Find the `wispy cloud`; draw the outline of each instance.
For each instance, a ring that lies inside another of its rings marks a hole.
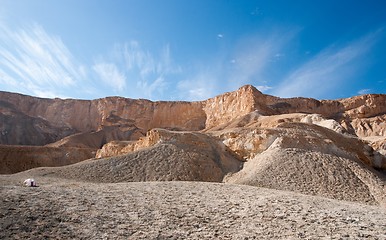
[[[361,67],[366,59],[365,55],[370,49],[376,40],[378,34],[372,33],[341,47],[331,46],[323,50],[310,60],[293,71],[283,80],[279,86],[275,87],[273,94],[282,97],[306,96],[317,97],[322,96],[341,85],[363,69]]]
[[[212,72],[202,72],[198,75],[195,75],[191,77],[178,82],[177,87],[178,94],[180,99],[183,99],[191,101],[195,101],[204,100],[214,96],[214,95],[218,93],[220,87],[216,77],[212,75]]]
[[[279,32],[279,29],[271,30],[264,34],[258,34],[238,40],[235,47],[227,50],[226,54],[221,54],[216,58],[207,60],[207,62],[197,64],[191,74],[183,79],[176,85],[181,97],[188,100],[202,100],[227,91],[233,91],[243,85],[248,84],[256,85],[261,91],[265,92],[272,89],[269,82],[269,74],[271,70],[279,60],[285,57],[284,51],[300,29],[294,28],[292,29],[285,29]]]
[[[122,44],[116,44],[111,51],[104,55],[94,56],[94,63],[90,65],[80,63],[64,43],[60,37],[47,33],[38,23],[12,29],[0,21],[0,78],[1,90],[20,92],[41,97],[69,97],[86,96],[97,97],[115,94],[124,95],[130,97],[160,99],[165,98],[164,92],[169,86],[169,78],[181,72],[181,67],[174,63],[169,45],[166,45],[159,49],[159,54],[155,54],[142,48],[139,42],[133,41]],[[110,87],[102,89],[106,85]]]
[[[93,66],[93,70],[99,75],[100,79],[108,85],[109,85],[114,89],[118,91],[122,91],[125,89],[126,85],[126,78],[124,74],[120,72],[116,65],[112,63],[108,63],[103,62],[99,63],[98,63]]]
[[[177,73],[181,71],[181,67],[175,64],[172,59],[169,45],[165,45],[160,51],[160,55],[154,55],[149,51],[142,48],[140,44],[136,41],[132,41],[124,44],[123,47],[117,46],[118,50],[123,53],[124,60],[128,71],[138,71],[143,79],[150,75],[155,74],[165,75],[166,74]]]
[[[152,55],[149,51],[142,50],[142,49],[137,41],[132,41],[129,43],[124,44],[123,50],[119,47],[120,51],[124,50],[123,51],[125,63],[128,71],[138,71],[140,75],[142,78],[146,78],[149,74],[151,74],[155,73],[157,69],[156,67],[156,63],[153,56]]]
[[[264,92],[265,92],[272,89],[272,87],[265,85],[257,85],[259,86],[255,86],[259,91]]]
[[[164,96],[164,92],[165,90],[168,86],[169,85],[167,81],[161,76],[158,77],[158,78],[151,82],[145,81],[141,81],[137,82],[137,88],[141,90],[144,95],[145,96],[149,96],[147,97],[151,98],[155,95],[160,96]]]
[[[288,50],[300,29],[296,28],[271,30],[241,39],[231,45],[235,48],[224,49],[216,55],[212,55],[211,59],[197,59],[193,62],[175,64],[171,48],[168,44],[158,47],[148,48],[138,41],[130,41],[113,45],[110,52],[96,56],[81,56],[91,58],[91,64],[85,65],[76,58],[60,37],[46,32],[42,26],[35,24],[11,28],[0,21],[0,90],[16,91],[43,97],[73,97],[73,89],[86,96],[97,97],[115,94],[135,98],[148,98],[154,100],[180,99],[185,100],[203,100],[224,92],[234,90],[245,84],[254,84],[260,91],[284,97],[297,96],[307,96],[318,97],[342,85],[362,70],[367,54],[377,40],[377,33],[372,33],[345,45],[331,45],[315,55],[308,53],[309,60],[289,70],[295,63],[288,64],[292,52]],[[231,36],[217,33],[218,42],[231,41]],[[272,76],[280,71],[278,85],[273,85]],[[362,94],[368,93],[371,89],[362,89],[357,93]],[[283,70],[284,66],[283,61],[290,67]],[[100,85],[109,87],[101,90]]]
[[[362,89],[358,91],[358,94],[362,95],[367,94],[368,94],[373,90],[369,89]]]
[[[282,52],[300,30],[296,28],[291,29],[273,30],[265,34],[260,34],[240,41],[239,46],[235,50],[231,62],[233,66],[232,68],[230,86],[232,88],[237,88],[245,84],[260,84],[269,78],[269,71],[276,62],[286,56]]]
[[[164,93],[170,84],[168,80],[172,76],[181,72],[181,67],[175,64],[172,58],[169,45],[165,45],[159,50],[159,54],[157,55],[147,50],[143,49],[140,43],[136,41],[132,41],[122,44],[116,44],[111,52],[105,56],[101,56],[92,67],[102,80],[103,79],[107,84],[109,82],[115,86],[115,90],[119,93],[128,93],[130,97],[137,98],[141,98],[160,99],[165,98]]]
[[[22,88],[26,86],[36,95],[46,97],[44,93],[49,89],[59,89],[65,87],[71,87],[76,85],[76,81],[82,79],[85,73],[67,48],[59,37],[48,35],[40,25],[36,24],[28,26],[23,29],[12,30],[3,24],[0,27],[0,57],[1,71],[3,76],[2,80],[3,84],[9,84],[9,86],[15,86],[15,81],[17,86]]]

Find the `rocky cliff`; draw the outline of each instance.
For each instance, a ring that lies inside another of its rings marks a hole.
[[[89,159],[95,156],[95,149],[85,148],[64,147],[60,148],[54,147],[28,146],[0,145],[0,174],[6,174],[24,171],[32,168],[43,167],[54,167],[63,166],[76,163],[86,159]]]
[[[175,130],[187,130],[194,131],[213,128],[229,122],[252,112],[265,116],[292,113],[320,114],[324,118],[333,119],[340,123],[347,132],[363,137],[374,136],[386,136],[384,121],[386,117],[386,95],[366,95],[340,100],[319,100],[304,98],[291,98],[285,99],[263,94],[251,85],[247,85],[233,92],[226,93],[201,102],[153,102],[148,100],[138,99],[139,100],[117,97],[109,97],[101,99],[91,100],[57,99],[44,99],[12,93],[0,92],[0,105],[1,133],[0,144],[42,145],[54,142],[72,134],[90,132],[108,129],[108,132],[115,131],[116,140],[135,140],[144,135],[150,128],[163,128]]]
[[[157,127],[182,130],[199,130],[205,128],[205,123],[206,117],[201,102],[153,102],[146,100],[136,100],[118,97],[111,97],[88,101],[89,100],[59,99],[45,99],[4,92],[0,92],[0,118],[3,120],[0,129],[2,135],[0,144],[41,145],[48,144],[75,133],[81,133],[102,130],[121,132],[116,134],[117,140],[130,138],[133,133],[141,132],[146,133],[147,130]],[[135,134],[133,138],[138,139],[142,134]],[[37,135],[38,141],[33,140]]]
[[[67,166],[55,168],[43,168],[28,172],[37,176],[51,176],[76,180],[98,182],[155,181],[175,180],[227,182],[280,189],[333,198],[386,206],[386,124],[386,95],[364,95],[340,100],[320,100],[305,98],[281,98],[264,94],[248,84],[233,92],[226,93],[204,101],[196,102],[155,102],[141,99],[137,100],[118,97],[111,97],[93,100],[49,99],[36,98],[12,93],[0,92],[0,144],[35,145],[39,146],[3,146],[0,165],[0,173],[10,173],[40,166]],[[100,159],[85,160],[95,156]]]

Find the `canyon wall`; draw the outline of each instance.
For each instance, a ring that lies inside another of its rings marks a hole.
[[[200,130],[205,128],[205,124],[206,116],[201,102],[154,102],[142,99],[136,100],[118,97],[109,97],[95,100],[49,99],[37,98],[14,93],[0,92],[0,118],[2,121],[0,126],[1,140],[0,144],[37,145],[41,145],[48,144],[75,133],[98,131],[108,129],[111,131],[118,129],[122,131],[122,136],[130,137],[125,132],[135,129],[140,129],[144,134],[150,129],[157,127],[179,130]],[[35,141],[29,138],[39,138]]]
[[[378,136],[386,136],[384,121],[386,117],[386,95],[377,94],[371,95],[365,95],[339,100],[319,100],[307,98],[281,98],[263,94],[251,85],[246,85],[235,91],[226,93],[201,102],[161,101],[154,102],[142,99],[137,100],[119,97],[110,97],[93,100],[55,99],[38,98],[14,93],[0,92],[0,144],[37,145],[52,143],[72,134],[106,130],[114,132],[117,139],[110,138],[109,140],[135,140],[144,135],[152,128],[164,128],[174,130],[187,130],[194,131],[213,128],[230,122],[252,112],[265,116],[292,113],[320,114],[324,118],[333,119],[340,123],[350,133],[361,137]]]

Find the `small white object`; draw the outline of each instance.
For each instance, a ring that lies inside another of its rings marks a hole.
[[[30,178],[28,180],[27,178],[24,182],[25,185],[29,187],[36,187],[36,183],[34,179]]]

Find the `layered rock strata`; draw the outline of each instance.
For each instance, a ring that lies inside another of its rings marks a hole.
[[[118,97],[111,97],[93,100],[55,99],[45,99],[4,92],[0,92],[0,117],[2,121],[0,144],[42,145],[54,142],[72,134],[103,130],[108,127],[114,131],[120,131],[115,140],[137,139],[153,128],[163,128],[175,130],[185,130],[194,131],[213,128],[227,123],[252,112],[265,116],[295,113],[317,114],[327,119],[332,119],[340,123],[344,130],[359,137],[378,136],[386,136],[385,126],[386,100],[386,95],[366,95],[340,100],[318,100],[306,98],[294,98],[284,99],[263,94],[252,86],[248,85],[237,90],[200,102],[155,102],[141,99],[137,100]],[[143,134],[135,134],[131,136],[134,128]]]

